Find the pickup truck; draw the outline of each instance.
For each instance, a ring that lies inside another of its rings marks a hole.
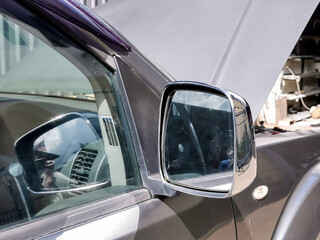
[[[277,132],[256,126],[257,110],[266,98],[263,93],[256,101],[244,91],[252,92],[251,81],[243,79],[224,79],[228,57],[219,65],[221,69],[216,84],[195,79],[191,81],[177,81],[158,65],[153,63],[130,42],[95,13],[76,0],[1,0],[0,5],[0,148],[0,239],[262,239],[319,239],[319,146],[320,131],[316,126],[306,131],[279,131],[275,135],[264,134]],[[299,20],[299,29],[290,33],[300,34],[317,6],[315,1],[300,4],[306,11]],[[283,65],[276,64],[272,69],[279,74]],[[287,48],[292,50],[299,36]],[[289,58],[285,56],[276,56],[276,60]],[[236,45],[230,46],[229,55]],[[259,68],[263,68],[264,62],[260,61]],[[269,90],[275,79],[268,83]],[[235,88],[230,87],[235,80]]]

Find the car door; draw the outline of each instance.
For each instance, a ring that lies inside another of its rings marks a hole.
[[[129,211],[134,218],[127,218],[127,221],[111,220],[112,224],[122,225],[122,230],[110,235],[110,231],[115,231],[113,227],[101,232],[100,236],[115,238],[134,232],[134,225],[138,223],[137,204],[150,199],[149,191],[142,186],[136,159],[119,94],[114,70],[110,66],[104,65],[99,60],[70,38],[51,26],[42,18],[15,1],[2,1],[0,5],[1,91],[1,131],[1,161],[0,181],[1,191],[1,205],[0,209],[1,239],[25,239],[43,237],[58,230],[71,227],[114,212],[127,207],[131,207]]]
[[[271,1],[267,2],[251,1],[213,1],[202,3],[191,1],[182,3],[178,1],[172,3],[141,0],[137,2],[123,1],[111,1],[95,9],[97,13],[117,28],[151,58],[156,61],[174,77],[178,80],[200,81],[224,87],[240,94],[247,99],[253,111],[253,117],[257,116],[275,80],[317,5],[320,1],[289,1]],[[289,193],[297,182],[319,157],[319,131],[303,132],[290,133],[286,136],[266,136],[262,134],[256,134],[258,167],[257,177],[250,187],[233,198],[237,220],[238,239],[270,239]],[[264,185],[269,189],[265,199],[258,201],[251,196],[254,190]],[[126,12],[126,18],[120,17],[122,12]]]
[[[235,239],[236,236],[232,202],[231,198],[227,199],[217,199],[197,196],[193,196],[189,194],[181,193],[175,191],[171,192],[166,188],[164,188],[159,172],[158,147],[160,146],[153,144],[158,142],[159,127],[159,112],[160,100],[163,89],[168,82],[168,77],[154,68],[149,68],[149,62],[144,58],[142,58],[133,51],[128,53],[127,57],[117,58],[117,62],[129,101],[139,139],[143,161],[139,163],[142,179],[145,184],[154,196],[158,196],[162,203],[171,210],[186,227],[194,239]],[[139,228],[137,235],[137,239],[144,239],[144,231]],[[159,235],[154,230],[147,235],[156,239]],[[159,223],[155,222],[151,225],[153,229],[157,229]],[[138,64],[140,68],[134,68],[134,64]],[[148,219],[143,221],[149,221]]]
[[[82,45],[63,31],[64,27],[58,24],[52,26],[44,14],[17,1],[1,1],[0,6],[0,61],[1,65],[0,118],[0,186],[1,190],[0,221],[0,239],[29,239],[33,238],[62,239],[135,239],[192,239],[220,237],[235,238],[235,226],[231,199],[218,200],[176,193],[171,197],[162,196],[154,191],[158,187],[151,187],[156,182],[161,189],[161,181],[154,181],[145,175],[146,168],[142,165],[156,165],[158,161],[157,134],[159,95],[146,87],[151,78],[146,79],[150,74],[161,80],[160,85],[167,83],[168,79],[153,68],[138,54],[119,56],[127,66],[132,67],[124,71],[119,71],[119,62],[106,52],[108,61],[104,62],[93,54],[98,55],[99,51],[90,52]],[[132,98],[138,86],[143,86],[146,90],[140,97],[152,111],[142,121],[130,115],[130,106],[135,117],[145,108],[136,108],[137,99]],[[150,131],[150,138],[141,132],[141,127],[144,123]],[[132,89],[121,81],[136,83]],[[150,70],[141,71],[130,64],[137,65]],[[146,145],[147,140],[153,147],[149,151]],[[126,100],[135,101],[130,105]]]

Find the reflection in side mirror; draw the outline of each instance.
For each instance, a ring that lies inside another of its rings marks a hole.
[[[37,137],[33,144],[33,154],[36,171],[41,182],[40,181],[41,190],[57,190],[67,188],[80,187],[84,185],[83,180],[89,176],[89,161],[85,165],[76,158],[80,150],[92,143],[98,142],[98,138],[90,125],[82,118],[76,118],[61,124]],[[75,179],[75,173],[71,173],[64,171],[65,166],[71,162],[69,161],[77,161],[78,166],[74,168],[79,178]],[[92,153],[93,157],[91,159],[95,158],[94,153]],[[77,129],[82,131],[74,131]]]
[[[19,162],[23,168],[23,175],[29,190],[35,193],[62,192],[68,192],[74,190],[84,190],[102,185],[110,184],[110,179],[109,168],[102,140],[90,122],[79,114],[75,113],[70,113],[52,120],[31,131],[20,138],[15,144],[15,148]]]
[[[234,159],[233,148],[233,139],[234,131],[233,126],[231,105],[226,97],[222,95],[214,95],[209,93],[184,90],[174,92],[168,111],[165,140],[165,168],[167,178],[175,181],[183,185],[194,185],[200,189],[204,189],[208,188],[214,191],[229,191],[232,181],[232,173]],[[207,175],[206,179],[202,179],[204,175]]]
[[[224,198],[240,192],[252,182],[256,174],[255,144],[250,110],[245,101],[236,95],[207,85],[185,82],[176,82],[168,85],[163,94],[161,113],[161,134],[160,138],[161,154],[161,167],[163,179],[166,185],[174,189],[192,194],[211,197]]]

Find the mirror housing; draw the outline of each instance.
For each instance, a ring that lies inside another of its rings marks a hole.
[[[165,186],[171,189],[194,195],[217,198],[226,198],[241,192],[251,184],[256,176],[257,168],[254,128],[250,109],[246,101],[238,95],[220,88],[194,82],[172,82],[165,87],[161,98],[159,129],[159,153],[161,177]]]

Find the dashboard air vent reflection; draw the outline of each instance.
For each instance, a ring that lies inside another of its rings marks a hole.
[[[83,149],[81,150],[80,150],[74,162],[71,170],[69,186],[72,188],[82,187],[87,185],[91,168],[93,164],[96,157],[97,157],[98,153],[96,150],[87,149]]]
[[[106,132],[110,146],[119,146],[118,140],[114,124],[112,118],[103,118],[103,119],[105,126]]]

